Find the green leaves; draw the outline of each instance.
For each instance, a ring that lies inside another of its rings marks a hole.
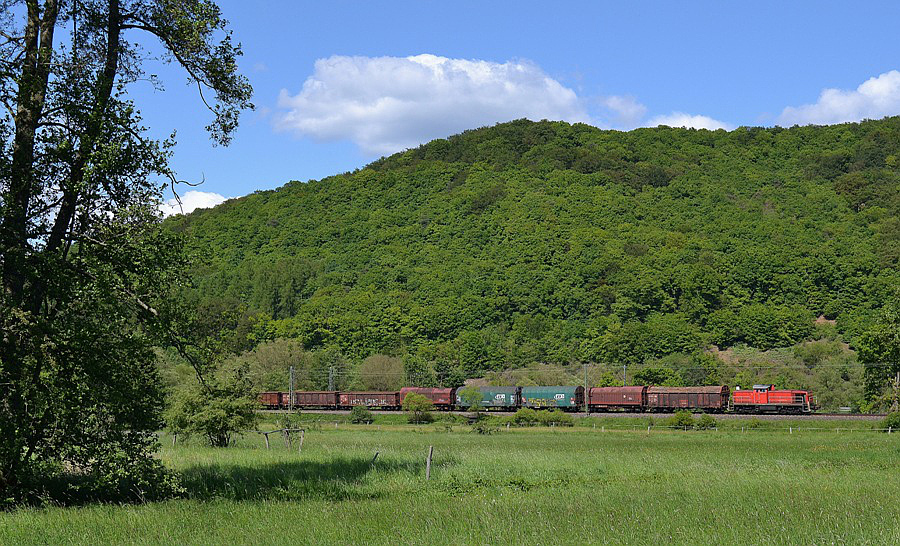
[[[358,171],[251,195],[221,207],[170,220],[169,225],[190,235],[192,244],[209,251],[211,267],[193,272],[203,298],[230,297],[274,319],[258,323],[266,338],[293,337],[312,352],[336,346],[352,367],[375,353],[421,358],[416,374],[433,370],[436,381],[455,386],[467,377],[540,363],[566,365],[580,361],[639,364],[673,354],[692,354],[710,344],[747,344],[762,348],[788,347],[813,336],[813,317],[824,315],[853,344],[899,281],[895,258],[900,199],[895,189],[900,142],[900,118],[878,121],[827,127],[747,128],[729,133],[663,128],[610,133],[583,125],[522,120],[452,136],[378,161]]]

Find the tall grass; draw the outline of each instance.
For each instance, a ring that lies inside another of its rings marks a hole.
[[[561,543],[806,544],[837,543],[900,544],[900,482],[897,478],[900,435],[821,432],[748,434],[737,431],[601,431],[600,427],[509,429],[490,436],[475,435],[459,424],[451,433],[436,426],[330,426],[307,432],[302,454],[275,441],[269,451],[257,435],[247,435],[229,449],[213,449],[180,440],[174,449],[167,441],[161,455],[167,463],[182,472],[188,498],[139,506],[97,506],[22,510],[0,516],[0,544],[58,543],[415,544]],[[424,460],[429,444],[435,447],[431,481],[424,481]]]

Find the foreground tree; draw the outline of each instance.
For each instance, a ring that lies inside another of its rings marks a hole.
[[[258,421],[256,410],[260,406],[255,399],[255,390],[248,376],[248,367],[244,364],[232,362],[232,366],[225,365],[218,367],[215,372],[207,375],[202,384],[194,382],[184,385],[175,393],[172,403],[167,412],[167,420],[173,432],[188,435],[197,434],[205,437],[211,447],[227,447],[236,433],[247,431],[254,427]]]
[[[427,423],[433,420],[431,412],[434,408],[432,401],[423,395],[414,392],[406,395],[403,401],[402,406],[403,411],[407,412],[409,422],[414,423]]]
[[[897,294],[885,305],[879,318],[873,327],[863,335],[859,347],[859,359],[865,366],[865,393],[867,398],[872,401],[875,407],[889,407],[892,412],[900,411],[900,294]]]
[[[134,41],[148,36],[161,43],[168,61],[182,65],[213,114],[208,128],[215,142],[227,145],[241,109],[248,107],[252,88],[235,69],[240,47],[234,44],[216,5],[202,0],[0,0],[0,97],[8,112],[0,120],[0,361],[0,501],[20,502],[38,495],[48,476],[77,475],[95,495],[140,498],[168,491],[161,469],[151,455],[156,442],[152,434],[160,425],[163,400],[151,345],[169,331],[166,292],[179,284],[185,263],[178,241],[160,231],[157,204],[161,198],[161,179],[176,180],[167,163],[173,142],[145,139],[137,111],[125,93],[129,85],[145,77],[140,67],[148,54]]]

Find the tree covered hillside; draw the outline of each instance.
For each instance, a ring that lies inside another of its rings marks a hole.
[[[518,121],[470,131],[377,161],[363,169],[317,181],[294,182],[168,221],[206,255],[209,262],[196,272],[196,298],[206,307],[241,309],[250,342],[293,337],[307,351],[329,351],[355,363],[376,353],[404,357],[407,374],[449,384],[490,372],[542,363],[600,362],[637,364],[675,354],[691,354],[714,343],[721,347],[744,344],[762,349],[791,346],[813,336],[815,317],[831,318],[851,345],[897,286],[900,249],[900,117],[877,121],[823,127],[741,128],[731,132],[661,128],[617,132],[558,122]]]

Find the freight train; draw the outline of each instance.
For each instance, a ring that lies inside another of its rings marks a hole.
[[[773,385],[756,385],[750,390],[730,390],[727,385],[680,387],[650,386],[596,387],[586,389],[580,386],[501,387],[480,387],[481,405],[485,410],[514,411],[520,408],[559,409],[566,411],[584,411],[586,401],[588,412],[624,411],[629,412],[670,412],[678,410],[702,411],[709,413],[761,413],[794,414],[809,413],[816,409],[815,398],[804,390],[776,390]],[[466,411],[471,405],[460,395],[464,389],[405,387],[397,391],[295,391],[291,401],[291,393],[273,391],[260,393],[259,402],[265,409],[344,410],[359,406],[382,410],[400,410],[404,399],[410,393],[418,393],[431,400],[436,411]]]

